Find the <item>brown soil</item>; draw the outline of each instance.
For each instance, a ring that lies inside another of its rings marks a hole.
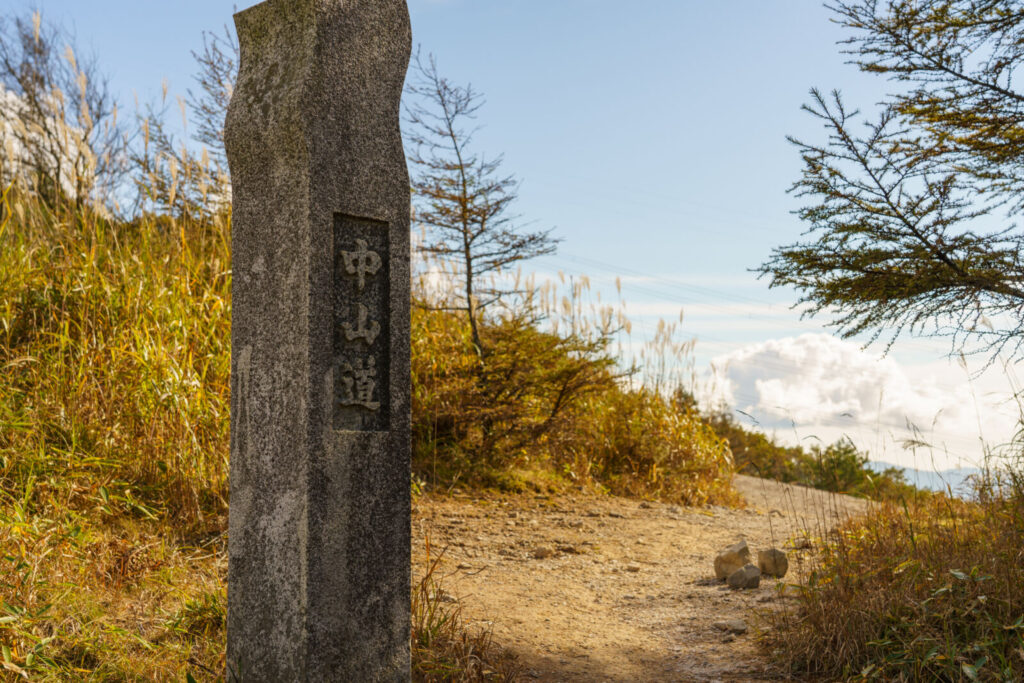
[[[479,625],[492,626],[495,640],[516,654],[530,681],[758,681],[784,678],[759,648],[754,631],[765,624],[755,613],[784,604],[775,579],[763,579],[759,589],[735,591],[714,580],[713,559],[719,548],[746,539],[756,563],[756,550],[774,547],[786,548],[790,561],[789,581],[806,566],[808,550],[793,549],[794,540],[833,526],[838,518],[865,510],[864,501],[739,475],[734,483],[747,501],[748,509],[690,508],[605,496],[421,497],[413,507],[414,575],[425,567],[425,539],[429,537],[433,554],[446,547],[442,567],[444,589],[463,602],[464,614]],[[714,627],[714,621],[742,618],[751,628],[746,634],[731,637]]]

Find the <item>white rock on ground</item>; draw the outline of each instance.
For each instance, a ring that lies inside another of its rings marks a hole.
[[[728,619],[714,622],[713,626],[722,631],[733,634],[745,634],[748,628],[745,622],[740,619]]]
[[[720,580],[727,579],[730,575],[750,562],[751,558],[749,549],[745,540],[738,542],[718,552],[714,561],[714,566],[716,577]]]

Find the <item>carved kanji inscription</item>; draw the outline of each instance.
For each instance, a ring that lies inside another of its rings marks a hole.
[[[334,368],[333,384],[334,388],[333,429],[361,431],[385,431],[389,429],[389,322],[390,318],[388,261],[389,253],[388,223],[376,220],[336,213],[334,221],[334,319],[333,342]]]

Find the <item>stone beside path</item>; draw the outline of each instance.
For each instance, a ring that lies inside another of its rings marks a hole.
[[[239,73],[223,129],[232,182],[232,311],[230,496],[226,679],[250,683],[288,681],[408,681],[410,673],[410,242],[410,187],[399,124],[401,96],[413,41],[406,0],[267,0],[234,15],[240,50]]]
[[[726,580],[736,572],[744,568],[750,561],[750,552],[746,541],[741,540],[721,550],[716,554],[714,562],[714,570],[717,578],[721,580]]]
[[[748,509],[707,508],[695,509],[626,499],[584,496],[549,496],[420,498],[413,507],[414,580],[424,570],[424,538],[429,534],[432,552],[447,546],[443,568],[445,590],[462,599],[465,617],[493,627],[495,640],[517,653],[527,672],[527,680],[588,682],[607,681],[771,681],[780,675],[764,659],[753,640],[758,624],[754,613],[789,600],[778,595],[776,578],[762,574],[757,589],[733,590],[716,577],[713,564],[718,551],[743,539],[751,550],[782,549],[789,555],[787,582],[803,571],[810,548],[796,549],[809,529],[811,545],[821,529],[867,508],[864,501],[742,476],[735,483],[748,502]],[[758,571],[756,556],[746,561]]]

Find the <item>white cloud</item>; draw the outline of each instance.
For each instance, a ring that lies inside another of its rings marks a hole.
[[[972,381],[966,370],[946,360],[909,365],[862,350],[859,345],[825,334],[807,334],[751,344],[715,358],[702,397],[705,401],[721,401],[754,417],[760,428],[777,434],[783,441],[796,442],[811,435],[827,443],[846,435],[874,458],[918,466],[920,454],[904,450],[899,444],[907,438],[918,436],[934,446],[926,455],[942,466],[981,459],[983,441],[990,447],[1005,442],[1012,435],[1018,416],[1010,385],[998,369]]]

